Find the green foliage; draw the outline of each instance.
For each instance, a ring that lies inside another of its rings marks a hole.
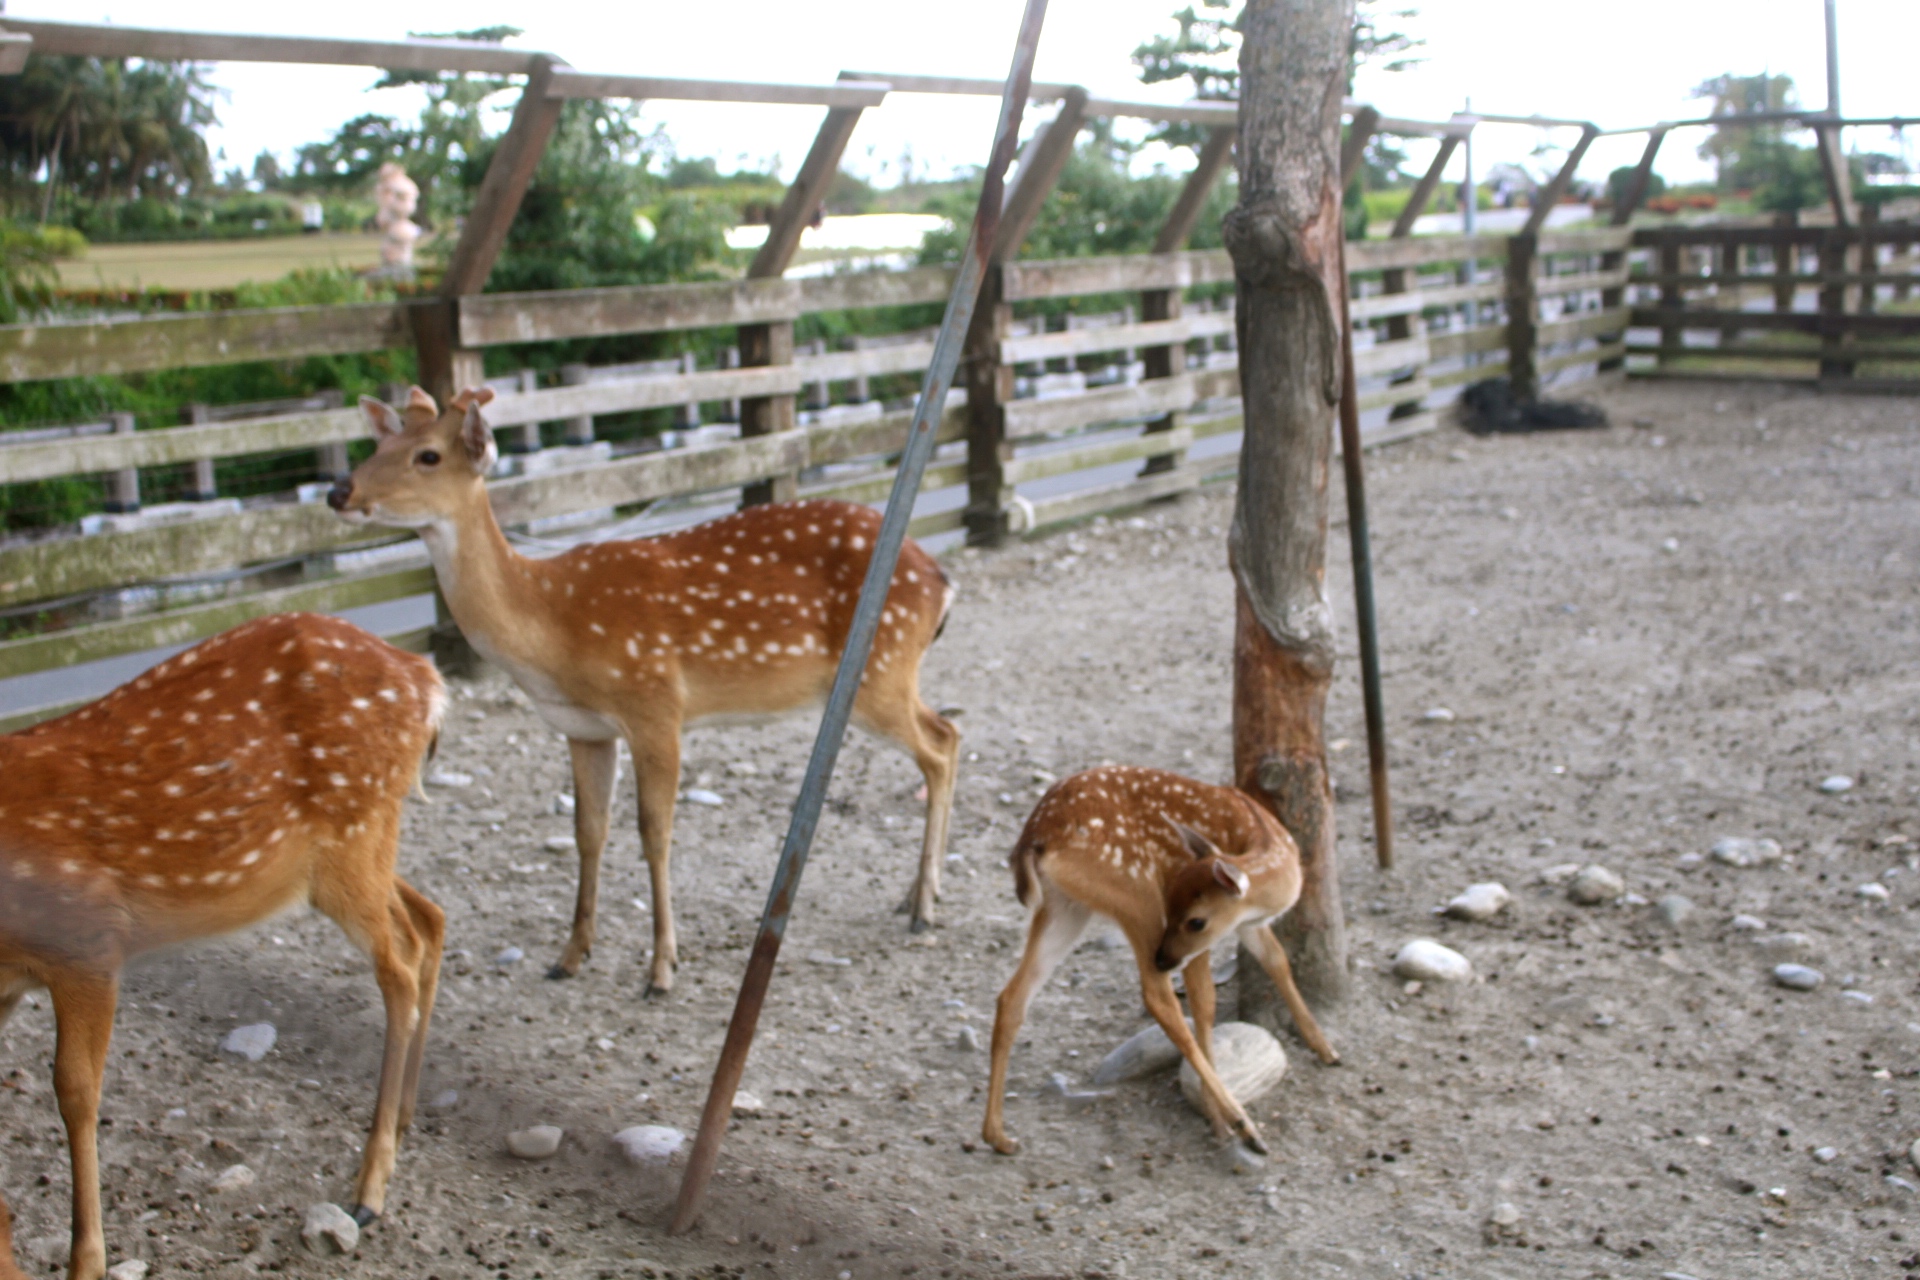
[[[1780,122],[1715,125],[1697,151],[1700,157],[1714,162],[1722,190],[1756,189],[1765,183],[1779,163],[1778,148],[1787,130]],[[1690,97],[1711,101],[1711,117],[1736,117],[1747,114],[1792,110],[1798,106],[1797,94],[1790,76],[1765,74],[1745,76],[1726,73],[1702,82],[1692,90]]]
[[[85,248],[85,239],[79,233],[65,227],[42,227],[0,223],[0,324],[14,324],[28,319],[48,306],[56,280],[53,264],[59,258],[75,256]]]
[[[1617,209],[1626,198],[1629,189],[1638,166],[1621,166],[1610,172],[1606,180],[1606,188],[1610,204]],[[1644,199],[1656,198],[1666,192],[1668,183],[1655,171],[1649,175],[1647,187],[1642,194]]]
[[[1825,176],[1816,151],[1812,148],[1798,147],[1776,137],[1750,140],[1742,151],[1738,171],[1741,188],[1751,188],[1756,209],[1777,214],[1825,205],[1829,198]]]

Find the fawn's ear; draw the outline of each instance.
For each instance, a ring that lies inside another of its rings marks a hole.
[[[482,417],[479,403],[470,403],[466,406],[460,437],[471,467],[476,474],[484,476],[492,470],[498,459],[498,452],[491,429]]]
[[[1237,866],[1217,856],[1212,863],[1212,875],[1218,885],[1236,897],[1245,897],[1249,890],[1250,882],[1246,874]]]
[[[376,438],[381,439],[400,434],[403,429],[403,422],[398,412],[384,402],[369,396],[359,397],[359,406],[367,418]]]
[[[1195,859],[1199,860],[1218,855],[1219,851],[1205,836],[1175,820],[1168,818],[1167,822],[1174,830],[1186,849]]]

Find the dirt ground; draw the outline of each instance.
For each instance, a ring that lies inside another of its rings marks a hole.
[[[1009,1125],[1026,1147],[1010,1160],[978,1147],[987,1055],[957,1047],[962,1025],[985,1034],[1024,933],[1003,857],[1044,779],[1107,759],[1226,776],[1230,672],[1225,489],[994,552],[949,557],[960,599],[925,674],[929,700],[964,708],[965,753],[940,929],[914,939],[892,910],[909,881],[921,817],[911,762],[864,738],[846,751],[745,1083],[766,1105],[733,1126],[703,1225],[681,1240],[662,1231],[679,1172],[628,1166],[608,1135],[636,1123],[694,1126],[810,737],[809,720],[690,733],[684,781],[726,801],[680,808],[675,871],[683,955],[672,999],[643,1001],[649,915],[629,793],[608,855],[598,950],[577,981],[543,980],[570,913],[574,875],[554,797],[568,789],[564,750],[497,678],[459,686],[440,763],[477,779],[409,808],[403,865],[450,914],[449,956],[416,1130],[402,1151],[389,1209],[350,1260],[315,1261],[297,1240],[306,1206],[347,1197],[372,1099],[381,1023],[367,966],[324,918],[297,916],[130,973],[106,1087],[104,1152],[109,1259],[147,1258],[154,1275],[277,1272],[318,1277],[973,1276],[1894,1277],[1920,1264],[1920,1178],[1905,1154],[1920,1132],[1919,811],[1920,405],[1747,385],[1596,389],[1616,424],[1605,431],[1480,440],[1450,428],[1370,457],[1402,868],[1374,872],[1343,527],[1330,573],[1344,650],[1330,715],[1354,994],[1322,1015],[1345,1065],[1323,1069],[1288,1035],[1292,1072],[1252,1109],[1274,1150],[1264,1171],[1236,1175],[1166,1074],[1076,1108],[1040,1088],[1057,1071],[1084,1081],[1108,1049],[1145,1024],[1127,952],[1087,943],[1040,996],[1013,1060]],[[69,1169],[49,1079],[52,1022],[43,996],[0,1033],[0,1169],[32,1275],[64,1260]],[[1435,937],[1472,959],[1475,981],[1408,994],[1387,970],[1399,945]],[[1575,861],[1612,867],[1630,896],[1580,908],[1539,874]],[[1486,925],[1439,920],[1432,910],[1470,883],[1494,878],[1514,890],[1509,912]],[[1772,837],[1786,850],[1779,865],[1744,870],[1694,860],[1722,836]],[[504,1153],[507,1131],[542,1121],[568,1131],[556,1157],[529,1165]],[[278,1047],[254,1065],[217,1051],[228,1029],[264,1019],[278,1026]],[[1811,993],[1771,984],[1779,960],[1799,959],[1827,975]],[[216,1195],[209,1180],[239,1161],[259,1174],[252,1189]],[[1650,904],[1676,892],[1696,909],[1674,928]],[[1798,956],[1754,941],[1806,934]],[[1496,1204],[1518,1211],[1505,1233],[1487,1228]]]

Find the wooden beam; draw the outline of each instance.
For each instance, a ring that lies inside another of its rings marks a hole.
[[[1610,214],[1610,226],[1626,226],[1643,201],[1650,186],[1655,159],[1669,130],[1665,127],[1656,127],[1650,130],[1646,146],[1622,197]]]
[[[557,122],[564,101],[548,96],[548,85],[564,64],[549,55],[541,55],[532,70],[506,133],[500,139],[449,262],[438,292],[449,299],[481,292],[505,241],[506,236]]]
[[[1353,114],[1342,146],[1341,159],[1341,176],[1344,183],[1351,184],[1363,161],[1365,149],[1372,137],[1379,130],[1380,114],[1372,105],[1359,107]]]
[[[1390,238],[1401,239],[1410,236],[1415,222],[1425,209],[1442,180],[1443,172],[1460,143],[1459,137],[1450,135],[1443,139],[1430,166],[1417,183],[1406,204],[1396,218],[1390,233]]]
[[[1230,127],[1214,127],[1197,155],[1196,167],[1189,176],[1164,224],[1157,232],[1152,251],[1156,254],[1173,252],[1184,248],[1204,208],[1206,201],[1222,170],[1231,157],[1235,131]]]
[[[162,61],[232,61],[365,66],[396,70],[514,75],[530,74],[544,54],[505,48],[495,43],[421,39],[400,42],[193,32],[111,25],[74,24],[31,20],[8,16],[0,19],[6,30],[32,35],[35,52],[105,58],[138,58]]]
[[[862,107],[830,107],[803,163],[770,222],[768,236],[748,268],[747,277],[756,279],[773,278],[783,275],[798,248],[801,236],[822,204],[827,191],[838,172],[842,155],[862,114]]]
[[[556,69],[543,91],[547,97],[558,100],[571,98],[698,101],[739,103],[809,105],[856,109],[880,105],[889,89],[888,84],[846,81],[829,85],[809,85],[701,80],[584,72],[570,68]]]
[[[1852,195],[1850,174],[1842,147],[1839,127],[1835,125],[1819,125],[1814,128],[1820,161],[1836,223],[1843,227],[1854,227],[1859,223],[1858,210]]]
[[[1071,154],[1080,129],[1087,115],[1087,91],[1075,85],[1063,97],[1058,113],[1030,143],[1009,183],[990,259],[995,264],[1013,261],[1037,218],[1046,196],[1051,192]]]
[[[23,33],[0,32],[0,76],[18,75],[23,71],[34,43],[31,35]]]
[[[945,95],[986,96],[998,97],[1005,91],[1004,81],[976,78],[948,77],[864,71],[842,71],[841,79],[887,83],[894,92]],[[1074,87],[1063,83],[1034,82],[1030,85],[1028,102],[1055,101],[1065,96]]]
[[[1521,234],[1534,237],[1540,232],[1551,210],[1567,192],[1577,168],[1599,131],[1592,124],[1583,124],[1581,137],[1571,150],[1565,163],[1539,195]]]
[[[1075,259],[1033,260],[1006,264],[1003,299],[1009,301],[1162,288],[1185,288],[1201,284],[1222,283],[1233,279],[1233,264],[1225,250],[1201,250],[1162,255],[1134,254]]]

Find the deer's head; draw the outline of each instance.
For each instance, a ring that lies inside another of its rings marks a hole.
[[[484,502],[484,479],[498,457],[491,430],[479,410],[494,397],[491,388],[460,391],[442,411],[430,395],[416,385],[403,412],[368,396],[359,401],[376,437],[376,451],[328,493],[329,506],[349,521],[419,529],[448,519],[477,498]]]
[[[1156,967],[1164,973],[1180,968],[1192,956],[1209,950],[1221,937],[1239,923],[1251,882],[1244,871],[1204,835],[1168,818],[1168,822],[1193,860],[1176,874],[1168,890],[1166,908],[1167,927],[1155,954]]]

